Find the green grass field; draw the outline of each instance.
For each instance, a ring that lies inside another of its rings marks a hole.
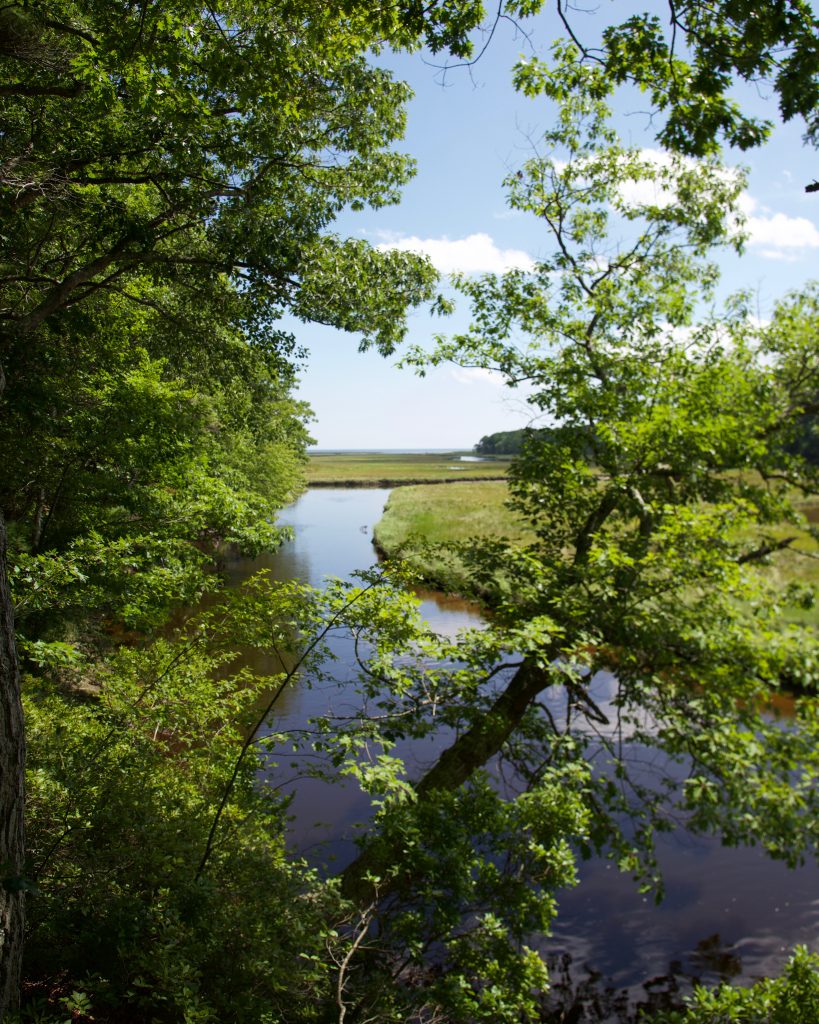
[[[462,561],[455,555],[441,556],[424,549],[425,544],[457,543],[477,539],[505,537],[513,543],[527,543],[534,538],[526,523],[504,506],[508,489],[505,482],[484,481],[444,487],[416,486],[397,489],[391,494],[383,516],[374,529],[374,540],[386,556],[404,558],[417,569],[430,584],[455,592],[469,593]],[[797,527],[784,526],[774,531],[774,539],[796,536],[792,546],[770,556],[770,564],[762,570],[781,584],[796,581],[819,586],[819,543],[808,532]],[[787,619],[819,627],[819,606],[804,610],[788,609]],[[819,499],[801,503],[801,509],[812,524],[819,522]]]
[[[396,489],[390,496],[383,517],[375,527],[374,535],[382,548],[391,555],[412,546],[413,538],[430,543],[453,543],[479,538],[506,537],[514,542],[524,542],[532,538],[523,521],[504,506],[509,493],[504,481],[464,482],[451,487],[416,486]]]
[[[454,553],[443,555],[424,549],[427,544],[457,543],[479,539],[506,538],[514,543],[527,543],[534,538],[524,521],[504,506],[509,492],[504,481],[462,482],[451,486],[417,486],[396,488],[390,496],[383,516],[373,530],[374,541],[386,556],[404,558],[432,585],[445,590],[472,596],[462,561]]]
[[[791,537],[797,538],[789,547],[772,555],[769,564],[765,570],[777,583],[783,585],[793,581],[819,587],[819,543],[807,530],[785,525],[772,531],[774,541]],[[819,629],[819,605],[803,610],[788,609],[787,620],[813,626]],[[819,499],[813,499],[807,502],[797,503],[811,525],[816,526],[819,521]]]
[[[414,454],[353,453],[349,452],[310,454],[307,470],[307,486],[387,486],[481,479],[504,479],[510,463],[508,459],[502,459],[473,462],[460,461],[461,456],[469,456],[471,452],[459,451],[450,453]]]

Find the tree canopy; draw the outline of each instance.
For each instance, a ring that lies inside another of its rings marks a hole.
[[[543,93],[556,99],[569,96],[577,87],[589,88],[599,99],[609,95],[620,85],[635,85],[659,114],[657,139],[667,149],[698,156],[715,152],[723,142],[744,150],[761,144],[768,138],[775,119],[759,116],[737,87],[738,82],[772,91],[781,120],[802,119],[809,142],[816,143],[819,88],[819,63],[815,44],[819,23],[811,5],[803,0],[778,0],[761,8],[750,1],[707,3],[697,0],[651,4],[618,22],[616,18],[602,22],[599,10],[590,17],[564,0],[557,0],[557,11],[566,35],[554,46],[553,61],[523,60],[516,70],[515,83],[528,94]]]
[[[472,326],[462,335],[441,338],[432,360],[484,367],[530,387],[532,408],[555,422],[548,439],[532,432],[511,471],[511,504],[530,524],[538,539],[524,548],[496,541],[461,546],[460,558],[471,563],[475,589],[489,595],[494,620],[474,643],[482,652],[430,697],[424,672],[408,679],[403,649],[390,668],[398,677],[397,722],[434,713],[457,727],[450,747],[413,781],[413,798],[384,808],[384,833],[373,835],[343,877],[346,892],[362,900],[407,888],[405,859],[441,856],[418,821],[449,794],[471,792],[487,765],[506,783],[497,799],[556,781],[587,809],[586,821],[575,834],[580,850],[608,853],[648,891],[662,886],[653,839],[683,821],[691,829],[717,833],[729,844],[758,844],[793,865],[816,853],[816,635],[799,617],[814,600],[812,587],[767,571],[778,554],[790,550],[798,561],[798,532],[808,527],[794,502],[817,488],[815,468],[787,449],[799,418],[814,407],[818,373],[815,289],[783,299],[768,327],[755,326],[742,295],[719,314],[703,314],[701,303],[718,280],[710,255],[716,246],[741,246],[742,234],[734,205],[743,180],[711,159],[659,161],[621,145],[609,129],[602,101],[583,93],[564,102],[561,123],[546,137],[554,150],[530,161],[508,181],[512,207],[539,217],[553,244],[533,272],[457,279],[472,308]],[[765,712],[772,691],[799,687],[795,725],[785,730]],[[599,671],[612,672],[616,694],[604,707],[595,701],[592,682]],[[629,763],[628,750],[653,751],[651,774]],[[411,358],[426,367],[431,357],[419,350]]]
[[[26,337],[55,314],[102,290],[128,297],[133,274],[202,301],[225,275],[238,291],[229,314],[254,336],[264,336],[283,309],[366,333],[388,349],[400,335],[400,303],[429,296],[430,269],[410,257],[381,254],[333,236],[328,230],[340,208],[394,202],[413,162],[390,148],[402,133],[407,88],[367,62],[364,51],[381,40],[365,11],[353,9],[347,18],[324,6],[267,9],[240,3],[204,10],[191,4],[168,10],[118,4],[6,6],[6,84],[2,94],[6,256],[1,279],[7,333]]]
[[[519,430],[497,432],[483,437],[475,446],[475,451],[480,455],[508,455],[517,454],[521,451],[527,432],[526,427]]]
[[[232,541],[251,549],[275,543],[274,512],[299,486],[308,412],[291,398],[299,352],[294,338],[276,326],[284,312],[359,332],[386,352],[403,336],[406,309],[433,296],[435,272],[414,255],[385,253],[331,231],[338,212],[394,202],[414,163],[394,148],[403,131],[407,87],[369,59],[383,46],[468,52],[468,35],[482,15],[479,4],[407,4],[383,10],[361,5],[221,3],[203,6],[72,2],[7,4],[0,13],[2,137],[0,141],[0,387],[4,477],[0,486],[0,633],[2,773],[0,855],[5,881],[0,893],[0,1014],[17,999],[24,890],[32,885],[22,834],[24,740],[8,571],[11,567],[25,666],[76,660],[102,644],[111,625],[155,627],[172,605],[213,584],[208,564],[217,542]]]
[[[229,1],[208,5],[35,0],[0,11],[0,215],[4,242],[0,262],[0,866],[0,1015],[17,1006],[25,894],[30,892],[28,995],[33,1014],[103,1020],[137,1016],[164,1021],[536,1020],[546,968],[528,941],[554,917],[554,890],[573,881],[573,848],[610,854],[645,887],[659,887],[652,838],[680,817],[733,843],[756,842],[792,864],[816,849],[817,638],[797,623],[812,594],[764,572],[775,555],[795,547],[796,497],[816,487],[816,470],[799,453],[798,430],[819,395],[816,290],[783,298],[769,327],[754,326],[741,295],[720,315],[701,312],[716,283],[713,247],[741,247],[740,176],[715,160],[720,138],[743,148],[763,141],[767,129],[732,98],[733,79],[771,80],[784,118],[805,117],[810,139],[816,134],[816,17],[802,0],[767,5],[681,3],[604,28],[588,47],[561,2],[567,34],[550,65],[532,60],[517,68],[517,86],[561,103],[546,149],[507,181],[511,205],[543,223],[552,249],[531,272],[457,280],[473,316],[463,335],[441,339],[431,361],[465,361],[531,384],[533,411],[554,426],[527,435],[510,492],[538,538],[530,546],[474,545],[462,553],[495,613],[489,628],[452,641],[429,635],[395,566],[322,591],[261,579],[177,622],[172,609],[218,587],[212,561],[224,542],[253,551],[276,544],[275,510],[298,490],[310,413],[292,396],[302,352],[279,322],[284,314],[353,331],[387,355],[404,339],[406,310],[435,296],[436,273],[425,260],[334,234],[338,213],[397,202],[414,162],[398,151],[409,90],[371,59],[386,47],[439,49],[467,59],[484,9],[474,1],[386,5]],[[322,717],[308,739],[313,774],[355,780],[372,796],[375,817],[358,857],[337,880],[322,879],[286,854],[286,801],[255,778],[271,743],[260,735],[286,685],[333,675],[328,637],[342,630],[355,642],[361,714]],[[637,84],[664,115],[659,139],[681,155],[661,164],[620,144],[609,127],[604,99],[621,83]],[[453,739],[438,761],[413,779],[399,747],[445,728]],[[804,691],[793,730],[782,730],[763,714],[769,693],[788,683]],[[662,769],[649,781],[628,772],[622,744],[660,750]],[[600,669],[617,673],[612,707],[597,706],[589,684]],[[253,649],[267,659],[261,672],[235,668],[237,651]],[[26,798],[21,666],[31,758]],[[540,4],[517,0],[497,16],[526,17]]]

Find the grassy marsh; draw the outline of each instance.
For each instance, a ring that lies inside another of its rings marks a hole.
[[[527,544],[535,538],[524,521],[505,506],[509,490],[505,481],[462,482],[453,487],[419,486],[397,488],[390,496],[383,516],[373,530],[374,541],[381,551],[389,557],[403,557],[415,567],[429,583],[454,592],[464,593],[469,591],[463,564],[456,553],[443,554],[426,549],[426,545],[453,544],[475,540],[505,538],[516,544]]]
[[[310,453],[307,469],[307,486],[385,486],[479,480],[503,480],[511,461],[507,459],[494,459],[482,461],[461,461],[462,457],[473,455],[466,450],[440,453],[408,454],[368,452],[344,452]]]
[[[514,544],[529,544],[535,537],[524,520],[505,507],[508,490],[505,481],[461,483],[455,487],[414,486],[397,489],[391,494],[383,516],[374,529],[374,540],[382,552],[391,557],[403,557],[413,565],[431,585],[461,593],[469,591],[463,564],[456,554],[443,554],[426,549],[426,545],[449,544],[504,537]],[[763,571],[778,584],[798,582],[819,587],[819,542],[807,530],[792,526],[783,526],[766,534],[773,540],[796,537],[791,546],[771,554]],[[788,608],[784,620],[819,627],[819,606],[805,609]],[[811,525],[819,524],[819,498],[797,503]]]

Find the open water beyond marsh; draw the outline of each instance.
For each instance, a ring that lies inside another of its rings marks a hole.
[[[819,867],[813,863],[792,871],[755,848],[725,848],[717,840],[699,838],[680,830],[659,840],[660,864],[666,884],[666,899],[658,907],[609,861],[597,859],[579,863],[580,885],[559,894],[559,911],[552,935],[541,942],[552,966],[553,982],[563,979],[585,1006],[576,1021],[623,1021],[605,990],[631,989],[631,1000],[646,1004],[693,977],[708,983],[777,973],[796,943],[819,950]],[[263,568],[279,579],[297,578],[319,586],[327,576],[344,577],[377,561],[370,537],[390,491],[386,489],[311,489],[281,515],[280,522],[292,526],[295,537],[277,552],[254,560],[238,559],[226,566],[232,584]],[[354,785],[332,787],[312,779],[287,780],[287,759],[280,759],[274,782],[292,791],[293,842],[311,861],[339,869],[355,855],[355,824],[365,818],[368,804]],[[336,713],[344,714],[344,689],[329,683],[314,687],[298,686],[289,691],[279,709],[276,729],[300,729],[331,705]],[[477,609],[466,602],[429,592],[422,595],[422,613],[434,631],[450,635],[483,622]],[[415,764],[430,763],[451,738],[444,735],[411,752]],[[614,680],[602,672],[593,682],[593,698],[603,708],[614,694]],[[339,678],[352,671],[352,649],[339,641],[335,674]],[[647,752],[636,746],[629,756],[639,761]],[[651,771],[650,762],[638,770]]]

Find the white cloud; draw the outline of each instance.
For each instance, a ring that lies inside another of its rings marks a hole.
[[[675,198],[674,190],[663,186],[660,181],[648,179],[641,179],[622,182],[618,190],[621,200],[629,206],[654,205],[662,208],[671,204]],[[672,157],[665,151],[643,147],[639,152],[639,157],[641,161],[659,170],[668,171],[672,165]]]
[[[781,260],[793,260],[798,258],[797,251],[801,250],[819,248],[819,230],[812,221],[804,217],[794,217],[771,211],[746,191],[742,191],[738,197],[737,206],[746,219],[744,229],[748,235],[748,245],[761,247],[759,254],[765,258]],[[623,200],[630,204],[655,203],[661,207],[674,201],[673,191],[653,181],[625,182],[620,190]],[[641,158],[660,168],[667,169],[670,165],[670,158],[662,151],[646,149],[640,152]],[[734,173],[730,168],[726,173]]]
[[[393,249],[419,253],[427,256],[438,270],[443,273],[461,272],[466,273],[502,273],[514,269],[529,271],[534,268],[534,261],[525,251],[514,249],[500,249],[487,233],[475,233],[462,239],[436,238],[423,239],[416,236],[392,238],[376,247],[381,250]]]
[[[752,216],[759,208],[759,202],[746,191],[742,191],[737,200],[737,206],[740,212],[746,217]]]
[[[791,217],[781,213],[769,215],[764,214],[760,216],[748,216],[746,226],[749,236],[749,244],[764,246],[763,255],[771,256],[776,253],[775,258],[786,258],[796,249],[819,248],[819,231],[813,222],[803,217]]]
[[[761,247],[758,254],[766,259],[792,261],[799,259],[805,249],[819,248],[819,230],[812,221],[804,217],[794,217],[781,213],[775,213],[768,207],[761,205],[758,200],[744,190],[739,196],[737,204],[740,211],[745,217],[743,228],[748,236],[748,245]]]
[[[451,376],[456,382],[467,385],[476,384],[483,384],[498,388],[505,387],[505,377],[500,372],[485,368],[477,367],[466,367],[456,366],[451,368]]]
[[[758,255],[766,259],[783,262],[790,262],[788,263],[798,262],[802,254],[797,252],[779,249],[765,248],[759,250]]]
[[[670,205],[675,200],[675,193],[670,189],[662,187],[658,181],[644,179],[637,181],[628,181],[623,183],[618,190],[622,202],[629,206],[643,206],[650,205],[662,208]]]
[[[621,165],[631,161],[635,157],[652,176],[620,181],[617,190],[619,201],[626,207],[637,207],[649,205],[664,208],[676,201],[676,190],[673,176],[676,168],[691,170],[697,167],[697,161],[688,157],[672,156],[668,151],[644,146],[638,150],[622,154]],[[716,177],[720,180],[730,182],[736,180],[738,173],[736,168],[726,167],[716,172]],[[562,172],[568,165],[565,161],[555,160],[554,165],[557,172]],[[585,160],[581,159],[578,163],[582,171]]]

